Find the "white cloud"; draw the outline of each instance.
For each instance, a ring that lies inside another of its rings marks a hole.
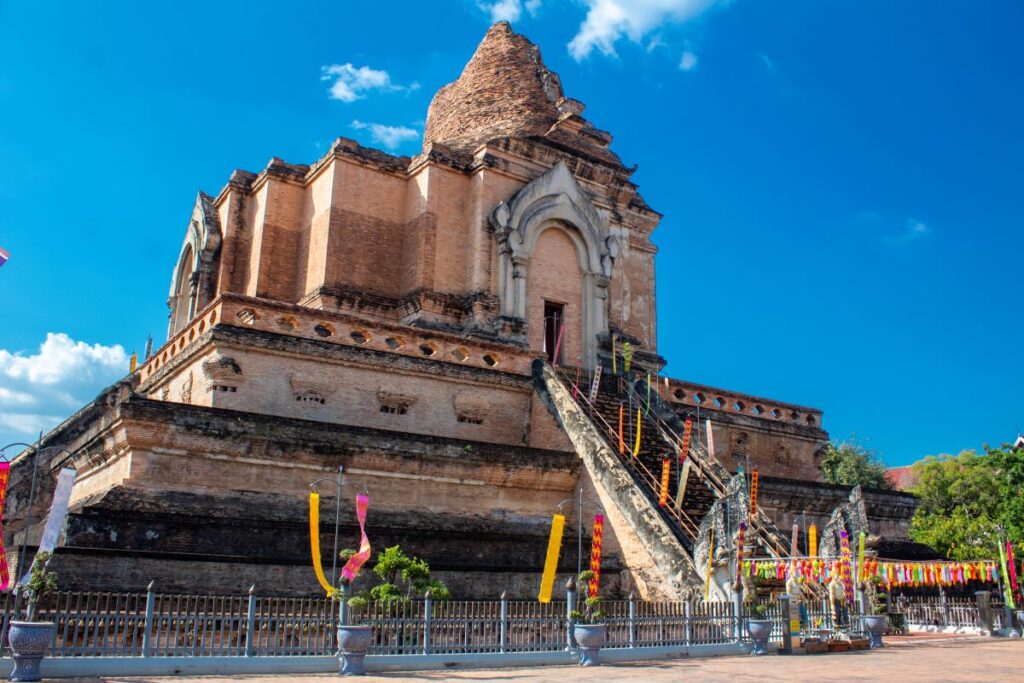
[[[698,61],[698,56],[693,52],[688,50],[683,52],[679,65],[680,70],[688,72],[696,68]]]
[[[477,6],[481,9],[489,13],[492,21],[495,22],[504,21],[515,22],[520,19],[524,8],[531,16],[535,16],[541,5],[541,0],[527,0],[523,2],[520,0],[498,0],[491,2],[477,0]]]
[[[766,54],[760,51],[756,53],[758,58],[768,72],[773,73],[777,71],[777,68],[774,61]]]
[[[349,103],[365,98],[367,92],[372,91],[387,92],[412,91],[419,88],[419,84],[415,83],[405,86],[393,83],[387,71],[374,69],[368,66],[354,67],[352,63],[327,65],[321,67],[321,81],[331,81],[329,92],[329,98]]]
[[[97,392],[128,372],[128,355],[120,345],[107,346],[76,341],[63,333],[49,333],[36,354],[30,354],[0,349],[0,424],[0,430],[12,433],[19,440],[54,426],[71,413],[94,397]],[[0,433],[0,446],[10,439]]]
[[[571,54],[577,61],[584,59],[596,48],[605,55],[615,55],[615,43],[623,37],[638,43],[649,33],[666,23],[682,23],[693,19],[712,6],[729,0],[583,0],[588,8],[587,14],[577,33],[568,46]]]
[[[420,133],[414,129],[404,126],[390,126],[377,123],[369,123],[356,120],[351,123],[352,128],[369,131],[372,140],[388,149],[395,149],[405,142],[419,139]]]
[[[887,241],[897,243],[904,243],[919,239],[930,233],[930,227],[922,221],[915,219],[907,219],[905,230],[901,233],[887,238]]]

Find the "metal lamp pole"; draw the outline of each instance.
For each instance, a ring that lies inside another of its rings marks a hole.
[[[336,482],[330,478],[322,478],[311,482],[309,486],[311,490],[315,490],[317,486],[324,482],[334,483],[337,489],[336,504],[336,513],[334,526],[331,579],[332,587],[337,579],[338,545],[344,469],[344,465],[339,465]],[[345,624],[347,620],[347,611],[346,607],[347,587],[338,581],[341,594],[339,602],[339,624]]]
[[[577,504],[577,537],[578,543],[577,566],[576,578],[578,579],[579,575],[582,571],[582,546],[583,516],[583,509],[585,505],[590,505],[603,513],[605,512],[604,508],[596,501],[584,500],[583,495],[583,488],[579,487],[578,496],[575,500]],[[561,512],[563,506],[567,503],[574,502],[574,498],[566,498],[557,505],[556,509]]]

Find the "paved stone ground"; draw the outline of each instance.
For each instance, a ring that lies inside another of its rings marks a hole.
[[[541,682],[573,683],[613,681],[677,682],[686,680],[725,681],[732,683],[775,681],[868,681],[875,683],[1012,681],[1019,678],[1024,666],[1024,642],[1019,640],[941,639],[919,639],[913,644],[906,642],[882,650],[826,655],[801,656],[731,657],[624,664],[585,669],[580,667],[550,667],[523,669],[444,671],[365,676],[365,683],[405,681],[473,681],[482,683]],[[320,683],[339,680],[335,675],[278,675],[270,676],[77,679],[81,683],[171,683],[189,680],[199,683]]]

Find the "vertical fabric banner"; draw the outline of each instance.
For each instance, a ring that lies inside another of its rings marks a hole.
[[[651,374],[649,371],[647,374],[646,399],[646,406],[645,413],[649,415],[650,409],[651,387]]]
[[[799,534],[799,524],[794,521],[792,528],[790,556],[794,557],[799,555],[799,548],[798,544]]]
[[[594,375],[590,390],[589,399],[590,404],[595,402],[599,391],[601,375],[602,375],[602,365],[597,363],[594,373]]]
[[[37,554],[41,552],[52,553],[56,545],[65,523],[73,487],[77,474],[76,470],[69,468],[62,468],[59,473],[51,504],[37,551]],[[31,562],[18,583],[19,586],[27,584],[30,576]]]
[[[682,471],[679,478],[676,501],[676,506],[681,508],[684,500],[686,489],[691,467],[691,462],[688,457],[683,464]]]
[[[358,552],[349,558],[341,572],[342,579],[351,583],[370,556],[371,552],[371,546],[365,531],[365,524],[369,502],[368,496],[364,494],[358,494],[356,501],[356,511],[360,529],[361,540]]]
[[[664,507],[667,505],[669,494],[669,489],[671,465],[669,457],[665,457],[662,462],[662,466],[659,497],[659,506]]]
[[[560,327],[556,341],[552,358],[553,360],[553,365],[558,366],[559,364],[560,351],[565,329],[565,323],[563,321]]]
[[[9,478],[10,466],[10,462],[0,462],[0,592],[5,591],[9,588],[10,580],[9,568],[5,549],[3,545],[3,517],[4,505]]]
[[[538,600],[542,603],[549,603],[551,600],[560,552],[565,521],[564,514],[555,514],[552,521],[552,525]]]
[[[625,455],[625,449],[623,432],[624,426],[624,406],[620,403],[619,409],[618,432],[618,441],[619,455]]]
[[[1007,559],[1010,576],[1010,583],[1015,597],[1019,596],[1018,578],[1014,554],[1011,542],[1007,541],[1006,545]],[[2,517],[0,517],[0,522],[2,522]],[[2,511],[2,507],[0,507],[0,511]]]
[[[613,375],[617,374],[617,358],[616,339],[616,335],[613,334],[611,338],[611,347],[612,365],[612,369]]]
[[[637,410],[637,420],[636,425],[635,442],[632,454],[634,458],[639,456],[641,441],[641,412],[639,408]]]
[[[706,419],[707,448],[708,450],[709,459],[713,461],[715,458],[715,451],[713,437],[712,425],[710,419]]]
[[[592,598],[598,596],[601,567],[603,536],[603,528],[604,516],[600,514],[595,514],[593,522],[592,545],[590,563],[590,569],[595,576],[590,580],[588,587],[588,595]]]
[[[742,572],[743,560],[743,556],[745,541],[746,530],[747,530],[746,522],[740,521],[737,537],[737,557],[735,569],[736,581],[739,585]]]
[[[680,448],[679,461],[682,462],[688,458],[690,443],[691,439],[693,422],[691,418],[687,416],[684,426],[684,431]]]
[[[711,579],[715,540],[715,527],[712,526],[709,540],[708,553],[708,558],[706,571],[705,592],[705,603],[709,600],[710,585]]]
[[[847,603],[852,604],[854,600],[854,591],[851,573],[851,568],[852,554],[848,532],[843,529],[840,533],[841,540],[840,545],[841,558],[840,561],[840,577],[845,593]]]
[[[629,372],[632,359],[633,355],[632,347],[630,343],[627,341],[623,343],[623,360],[624,372]]]
[[[817,556],[817,528],[815,524],[810,524],[808,531],[808,555],[813,558]]]
[[[1005,603],[1012,609],[1015,609],[1015,603],[1012,590],[1010,584],[1005,551],[1001,541],[998,545],[1002,573]]]
[[[756,512],[757,507],[758,485],[759,476],[757,468],[754,468],[751,474],[750,499],[750,513],[752,517]]]
[[[314,571],[318,582],[325,591],[328,597],[334,593],[335,589],[327,580],[323,572],[321,559],[320,542],[319,515],[319,494],[315,492],[311,492],[309,496],[309,525],[311,556]]]
[[[866,533],[862,530],[859,535],[858,560],[858,582],[865,580],[866,577],[864,568],[865,546]]]

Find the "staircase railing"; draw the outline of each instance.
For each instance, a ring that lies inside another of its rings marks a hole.
[[[749,519],[750,526],[774,559],[784,559],[790,556],[789,540],[762,509],[756,509]],[[689,456],[697,468],[698,476],[703,476],[710,489],[720,497],[725,497],[728,488],[725,483],[728,472],[722,465],[714,461],[706,449],[691,444]],[[653,411],[647,409],[645,417],[656,425],[664,440],[671,444],[677,455],[681,449],[682,438],[675,429]],[[625,377],[619,377],[619,388],[638,405],[646,405],[647,401]],[[809,587],[809,592],[817,597],[823,596],[825,592],[816,586]]]
[[[721,498],[727,494],[727,470],[718,463],[713,461],[705,449],[690,444],[690,451],[687,455],[697,467],[698,476],[703,478],[711,490]],[[781,533],[769,517],[762,510],[757,509],[750,519],[751,526],[768,550],[777,558],[784,558],[790,556]],[[644,417],[655,424],[665,441],[679,454],[681,449],[682,437],[667,423],[654,412],[647,410]],[[647,405],[647,399],[635,390],[635,386],[624,378],[619,377],[620,387],[637,405]]]
[[[682,539],[691,553],[699,537],[699,522],[692,519],[684,510],[673,503],[665,506],[658,505],[655,494],[660,488],[660,476],[656,476],[643,462],[637,458],[619,453],[617,443],[619,434],[607,421],[597,407],[589,400],[586,387],[582,387],[568,379],[566,371],[555,368],[555,373],[566,388],[573,392],[578,404],[599,429],[606,446],[616,454],[640,486],[654,506],[663,513],[670,525],[682,533]]]

